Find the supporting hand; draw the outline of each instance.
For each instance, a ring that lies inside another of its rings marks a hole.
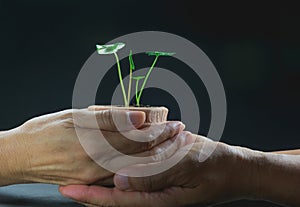
[[[164,164],[162,161],[144,164],[138,164],[121,169],[114,177],[116,188],[108,188],[97,186],[89,186],[79,185],[60,187],[61,193],[80,202],[97,206],[181,206],[191,204],[207,204],[216,203],[242,197],[251,194],[257,187],[251,184],[253,175],[252,173],[256,170],[251,163],[254,158],[251,154],[255,153],[250,150],[230,146],[220,143],[214,142],[206,138],[196,135],[182,133],[185,137],[186,143],[171,156],[176,156],[186,152],[186,150],[192,146],[189,145],[195,141],[191,149],[180,163],[168,170],[159,174],[145,177],[127,177],[126,175],[136,171],[147,174],[149,170],[159,167]],[[210,149],[215,149],[209,157]]]

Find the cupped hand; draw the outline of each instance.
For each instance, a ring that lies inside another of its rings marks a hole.
[[[120,151],[130,154],[139,153],[149,150],[158,144],[172,137],[183,129],[183,125],[179,122],[167,122],[165,127],[161,128],[160,124],[153,125],[146,133],[143,133],[144,127],[145,113],[136,111],[135,112],[120,110],[106,110],[92,111],[85,109],[75,109],[73,110],[67,110],[38,117],[30,120],[25,123],[11,132],[14,136],[1,140],[5,141],[12,154],[11,160],[15,160],[14,165],[19,167],[16,169],[12,168],[7,176],[11,182],[6,184],[38,182],[60,184],[64,185],[69,184],[89,184],[101,181],[113,175],[111,172],[99,166],[87,153],[82,146],[83,141],[90,145],[101,146],[101,142],[105,139]],[[104,160],[110,160],[112,155],[106,148],[97,148],[97,158]],[[123,138],[127,136],[137,140],[150,135],[159,137],[156,141],[136,142]],[[118,119],[118,126],[122,126],[122,134],[112,119],[113,116]],[[97,119],[97,126],[92,120]],[[131,126],[138,128],[143,127],[139,131]],[[100,129],[103,136],[99,136],[99,129]],[[157,135],[158,130],[160,128],[161,134]],[[75,122],[74,117],[78,118]]]
[[[65,196],[73,199],[88,206],[150,206],[167,207],[182,206],[196,204],[205,205],[217,203],[239,198],[248,195],[257,190],[253,180],[253,173],[256,169],[251,164],[253,151],[228,145],[210,140],[204,137],[185,133],[181,133],[179,136],[185,135],[185,141],[175,153],[163,160],[156,162],[132,165],[121,169],[114,177],[115,188],[109,188],[93,185],[92,186],[80,185],[61,186],[59,190]],[[140,172],[146,175],[151,169],[160,167],[165,164],[164,161],[168,160],[175,156],[179,156],[183,153],[186,155],[178,164],[168,170],[156,175],[141,177],[135,177],[127,176],[134,172]]]

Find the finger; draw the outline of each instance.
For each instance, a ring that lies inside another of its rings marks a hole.
[[[88,107],[88,110],[95,111],[104,110],[112,108],[110,105],[110,107],[108,106],[96,105],[92,105]]]
[[[160,156],[158,158],[161,161],[144,164],[137,164],[123,168],[116,173],[114,177],[114,183],[117,188],[121,190],[133,190],[150,192],[160,190],[168,187],[175,186],[184,186],[185,179],[176,179],[179,178],[184,178],[185,171],[180,168],[187,166],[188,162],[185,162],[185,157],[193,145],[196,138],[191,135],[186,137],[188,138],[184,141],[179,140],[176,147],[177,147],[177,151],[175,153],[171,151],[171,156],[166,153],[166,155]],[[183,162],[180,162],[176,165],[168,169],[164,166],[169,166],[170,163],[174,162],[177,158]],[[154,155],[156,158],[157,159],[157,155]],[[162,172],[158,174],[157,172]]]
[[[114,179],[114,183],[117,188],[124,191],[136,191],[149,192],[156,191],[169,187],[177,184],[175,183],[170,182],[177,179],[173,178],[176,177],[176,171],[172,170],[172,168],[167,171],[154,175],[138,177],[130,177],[126,176],[129,174],[129,175],[134,172],[138,172],[142,175],[143,174],[147,175],[150,170],[150,173],[153,169],[157,169],[161,168],[162,164],[161,162],[157,162],[155,163],[143,164],[139,164],[124,168],[115,174]]]
[[[110,197],[109,193],[111,192],[111,188],[107,188],[107,190],[102,190],[104,189],[96,186],[78,185],[70,185],[68,186],[60,186],[59,189],[60,193],[64,196],[68,198],[70,198],[85,204],[88,204],[104,206],[116,206],[116,204],[113,199],[104,199]]]
[[[105,134],[103,135],[111,138],[106,140],[115,148],[123,153],[128,154],[133,154],[149,150],[163,142],[173,137],[178,134],[183,130],[185,126],[180,122],[171,121],[173,122],[167,122],[163,124],[154,124],[151,126],[151,130],[143,130],[145,129],[127,131],[122,133],[122,137],[109,135],[114,132],[103,133]]]
[[[155,192],[151,193],[139,192],[129,192],[121,191],[115,188],[107,188],[99,186],[92,186],[74,185],[72,186],[68,186],[60,187],[60,191],[63,196],[76,200],[78,202],[95,206],[128,207],[136,206],[151,207],[161,206],[168,207],[174,207],[179,205],[179,203],[175,195],[177,194],[176,190],[170,189],[166,189],[165,192]]]
[[[196,137],[191,134],[190,132],[184,131],[176,135],[172,138],[161,143],[150,150],[139,153],[134,156],[143,157],[151,156],[151,162],[156,162],[165,160],[171,157],[181,148],[188,145],[192,144],[196,141]],[[148,164],[146,163],[134,163],[137,164]]]
[[[140,127],[140,129],[136,131],[129,131],[124,133],[128,139],[130,139],[137,142],[151,142],[152,140],[152,147],[174,136],[184,130],[185,126],[182,122],[178,121],[166,121],[168,122],[154,123],[146,123]]]
[[[167,164],[170,164],[169,158],[176,159],[180,160],[182,158],[176,158],[176,153],[178,157],[184,147],[194,143],[195,137],[191,133],[187,132],[181,132],[181,133],[170,139],[149,150],[140,153],[134,154],[135,158],[131,158],[127,156],[109,156],[112,157],[109,161],[109,166],[114,166],[115,172],[123,168],[137,164],[145,164],[155,162],[163,161]],[[155,173],[159,171],[159,169],[153,169],[147,173],[155,171]],[[159,168],[164,168],[165,166],[162,162]],[[139,175],[143,172],[135,172]],[[127,174],[129,176],[133,174]],[[181,156],[184,157],[184,155]]]
[[[88,110],[92,111],[96,111],[108,109],[114,109],[136,111],[142,111],[146,113],[146,122],[150,123],[163,122],[167,120],[168,109],[164,107],[156,107],[152,108],[146,107],[122,107],[116,106],[110,105],[112,106],[94,105],[93,105],[88,107]]]
[[[73,114],[74,124],[79,127],[84,128],[89,128],[96,129],[100,128],[101,130],[114,131],[125,131],[134,129],[139,127],[144,124],[145,118],[145,113],[140,111],[131,111],[111,109],[107,109],[103,110],[96,111],[82,110],[76,110]]]

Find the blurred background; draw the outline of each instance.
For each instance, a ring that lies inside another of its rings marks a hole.
[[[31,117],[72,107],[72,92],[77,75],[85,61],[95,50],[95,43],[104,43],[125,34],[147,30],[155,30],[173,33],[188,39],[200,47],[208,56],[214,64],[223,82],[227,97],[228,111],[226,126],[221,141],[231,144],[244,146],[265,151],[300,148],[299,130],[300,99],[300,14],[297,7],[287,1],[279,3],[247,3],[243,1],[231,5],[227,2],[213,1],[179,1],[175,0],[155,1],[142,1],[134,0],[122,1],[36,0],[19,1],[11,0],[0,0],[0,129],[5,130],[18,126]],[[196,94],[200,107],[202,124],[199,133],[206,134],[210,123],[210,104],[204,86],[191,75],[180,72],[184,66],[174,61],[161,60],[157,66],[171,68],[184,78]],[[169,94],[159,90],[146,89],[142,99],[146,104],[157,105],[167,105],[170,109],[170,119],[180,119],[178,108]],[[112,85],[103,84],[106,92],[97,95],[97,104],[109,104],[109,94],[118,81],[114,73],[103,81]],[[219,206],[277,206],[264,202],[238,201]],[[137,62],[138,67],[148,66],[150,62],[144,62],[142,57]]]

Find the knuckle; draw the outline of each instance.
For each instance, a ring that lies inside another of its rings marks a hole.
[[[63,111],[62,112],[60,118],[64,119],[71,118],[73,117],[73,113],[75,113],[79,111],[76,109],[67,109]]]
[[[54,121],[58,121],[73,120],[73,115],[75,114],[79,114],[77,109],[66,109],[68,110],[64,110],[60,112],[58,112],[54,117],[53,115]]]
[[[163,131],[162,131],[160,136],[164,139],[168,138],[169,137],[173,137],[175,133],[173,131],[172,127],[170,125],[166,124]]]
[[[151,141],[145,142],[141,142],[140,147],[142,150],[142,151],[146,151],[152,149],[155,145],[155,140]]]
[[[114,124],[112,118],[112,109],[106,109],[108,110],[99,111],[101,112],[97,113],[97,120],[101,121],[104,126],[113,126]]]
[[[62,126],[66,128],[69,128],[74,127],[74,123],[73,118],[67,118],[62,122]]]
[[[183,145],[183,146],[189,144],[191,144],[196,141],[196,137],[195,139],[193,135],[191,132],[185,131],[183,132],[181,132],[178,136],[180,139]]]
[[[154,140],[147,142],[147,150],[148,150],[152,149],[155,145],[156,141]]]
[[[85,168],[87,169],[84,169],[80,176],[81,176],[80,180],[84,183],[89,183],[87,184],[93,183],[97,180],[97,176],[96,175],[98,174],[95,169],[89,168]]]

